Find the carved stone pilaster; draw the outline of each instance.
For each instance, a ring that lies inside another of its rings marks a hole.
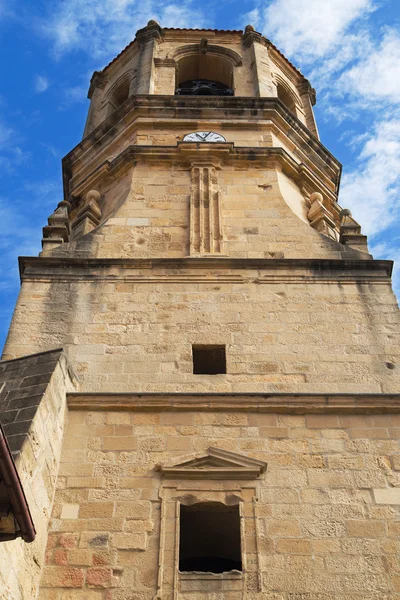
[[[104,89],[104,88],[106,84],[106,79],[103,73],[99,72],[100,71],[95,71],[92,76],[90,83],[90,85],[87,96],[89,100],[90,99],[92,98],[94,92],[97,88]]]
[[[93,230],[100,222],[102,214],[99,204],[100,194],[97,190],[90,190],[86,195],[84,207],[79,212],[73,224],[73,237],[75,238],[86,234]]]
[[[149,20],[147,26],[137,31],[136,36],[137,43],[140,49],[138,65],[138,73],[136,94],[154,94],[155,69],[154,60],[156,52],[156,47],[158,43],[162,41],[164,33],[159,24],[153,20]]]
[[[311,104],[313,107],[316,103],[316,92],[315,88],[312,87],[310,81],[306,79],[305,78],[301,84],[299,84],[299,90],[301,94],[306,94],[309,96]]]
[[[48,225],[43,228],[42,247],[44,251],[48,250],[65,242],[69,242],[71,229],[70,228],[69,213],[71,206],[68,201],[61,201],[58,205],[56,209],[48,219]]]
[[[339,239],[340,243],[344,244],[361,252],[369,253],[367,242],[367,236],[361,234],[361,227],[357,221],[353,218],[350,209],[343,209],[340,214],[341,219],[340,230],[340,237]]]
[[[323,195],[317,192],[310,195],[310,207],[307,216],[310,222],[310,225],[317,231],[337,241],[338,237],[334,220],[332,216],[323,204]]]
[[[190,255],[221,253],[222,235],[217,170],[213,165],[193,164],[191,172],[190,218]]]

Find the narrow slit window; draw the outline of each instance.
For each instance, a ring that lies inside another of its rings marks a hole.
[[[218,502],[201,502],[190,506],[180,505],[180,535],[179,572],[204,572],[219,573],[242,570],[240,531],[240,522],[239,505],[227,506]]]
[[[192,345],[193,365],[193,374],[208,374],[212,375],[217,374],[226,374],[226,355],[225,346],[217,345]]]

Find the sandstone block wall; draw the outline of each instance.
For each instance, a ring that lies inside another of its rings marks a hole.
[[[34,543],[27,544],[19,538],[13,541],[0,543],[0,599],[5,600],[33,600],[37,596],[39,580],[47,541],[48,525],[51,513],[62,445],[66,415],[66,391],[72,391],[75,386],[75,381],[64,356],[57,352],[52,354],[33,357],[22,361],[25,370],[32,367],[32,362],[41,358],[42,362],[36,366],[38,372],[51,362],[51,375],[41,375],[42,381],[46,380],[46,389],[42,395],[39,406],[34,406],[35,396],[26,395],[20,399],[19,412],[29,411],[29,405],[35,409],[34,417],[29,419],[29,429],[18,428],[24,441],[14,440],[14,448],[18,445],[19,452],[16,458],[16,465],[27,500],[37,534]],[[23,414],[15,424],[24,425]],[[54,366],[50,360],[57,354],[57,361]],[[21,399],[25,407],[21,409]],[[29,393],[28,387],[22,390]]]
[[[307,415],[218,412],[203,412],[100,412],[71,411],[62,456],[39,600],[150,600],[157,593],[159,564],[165,567],[161,597],[170,600],[175,586],[175,599],[207,598],[242,599],[246,585],[247,597],[280,600],[394,600],[400,597],[399,555],[400,461],[400,415],[353,415],[347,414]],[[227,489],[239,489],[247,484],[253,489],[250,496],[243,494],[242,517],[246,538],[243,542],[244,573],[238,579],[211,581],[175,577],[170,567],[176,544],[174,511],[163,512],[161,498],[167,485],[178,485],[196,495],[222,496]],[[254,482],[164,481],[157,466],[206,450],[210,445],[268,462],[267,471]],[[167,518],[165,538],[160,541],[160,522]],[[257,498],[255,510],[252,496]]]
[[[274,272],[258,269],[210,271],[184,269],[170,270],[103,267],[101,281],[93,282],[86,265],[71,278],[65,281],[63,269],[51,282],[38,281],[35,277],[24,282],[4,353],[10,357],[35,349],[46,350],[51,344],[63,345],[72,364],[81,377],[83,391],[214,392],[278,391],[283,392],[399,392],[398,339],[399,311],[389,283],[353,283],[332,274],[332,281],[318,281],[319,275],[308,270],[300,271],[291,283],[273,281]],[[193,375],[191,344],[226,344],[227,374],[212,376]]]
[[[323,236],[310,227],[307,217],[308,207],[297,186],[280,182],[289,180],[283,176],[278,179],[276,171],[255,168],[246,170],[245,176],[242,167],[227,167],[217,173],[221,223],[221,254],[236,258],[300,258],[341,258],[344,247]],[[112,182],[104,187],[104,209],[110,218],[84,241],[86,245],[90,245],[90,255],[103,258],[120,257],[132,258],[149,257],[184,257],[190,254],[190,198],[197,193],[191,186],[191,172],[186,165],[150,165],[144,161],[116,186]],[[79,241],[59,250],[70,255],[79,255],[82,245]],[[292,211],[293,204],[298,215]]]

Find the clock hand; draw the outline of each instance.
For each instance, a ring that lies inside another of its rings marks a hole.
[[[195,134],[196,136],[197,137],[201,140],[203,140],[203,137],[198,133]]]

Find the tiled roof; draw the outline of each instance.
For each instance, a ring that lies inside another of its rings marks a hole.
[[[0,416],[11,450],[14,454],[20,451],[25,440],[37,410],[63,351],[61,348],[0,362]]]

